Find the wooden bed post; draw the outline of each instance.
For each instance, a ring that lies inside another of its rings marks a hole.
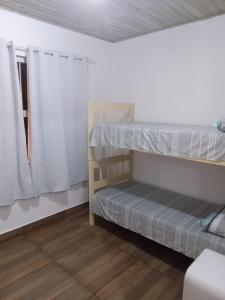
[[[91,205],[94,195],[94,168],[93,164],[94,158],[94,148],[90,147],[90,139],[89,139],[91,131],[94,125],[94,117],[92,109],[92,103],[89,103],[88,106],[88,157],[89,175],[89,179],[88,183],[89,189],[89,221],[90,225],[94,225],[95,223],[95,218],[94,214],[91,213]]]
[[[88,154],[89,176],[89,181],[88,185],[89,189],[89,221],[90,225],[95,225],[95,215],[91,213],[91,205],[94,197],[95,191],[108,186],[114,184],[118,183],[122,181],[127,181],[132,179],[133,165],[133,152],[130,150],[128,155],[121,155],[105,158],[99,161],[96,161],[94,155],[94,148],[90,146],[90,135],[93,128],[95,124],[95,113],[109,113],[115,111],[121,111],[125,113],[128,113],[126,118],[128,122],[134,121],[134,104],[122,103],[100,103],[90,102],[88,105]],[[109,171],[112,165],[119,163],[123,163],[123,169],[122,173],[118,174],[110,174],[111,172],[105,177],[100,176],[100,178],[95,181],[95,169],[100,171],[101,175],[104,168],[108,168]],[[124,164],[128,161],[128,170],[125,170]]]
[[[95,223],[95,218],[94,214],[91,213],[91,205],[94,195],[94,169],[93,165],[94,149],[93,150],[90,146],[88,152],[89,160],[89,221],[90,225],[94,225]]]
[[[132,104],[129,104],[129,116],[130,122],[134,122],[135,120],[135,107],[134,103],[130,103]],[[134,151],[130,150],[130,154],[129,152],[130,158],[129,162],[130,164],[131,180],[133,179],[133,163],[134,155]]]

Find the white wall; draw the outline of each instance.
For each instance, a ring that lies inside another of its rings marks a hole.
[[[115,44],[109,43],[12,13],[0,9],[0,37],[15,41],[17,45],[25,46],[32,44],[45,48],[66,51],[87,56],[96,61],[97,65],[90,65],[90,101],[131,101],[136,103],[136,115],[138,120],[201,124],[212,124],[219,116],[224,116],[225,90],[225,17],[219,17],[208,20],[163,31]],[[135,177],[140,180],[191,195],[217,202],[225,202],[225,171],[217,167],[210,167],[173,159],[153,156],[145,154],[135,154]],[[10,207],[0,208],[0,234],[74,206],[87,200],[87,190],[80,184],[67,193],[57,193],[36,199],[19,201]]]
[[[26,47],[29,44],[31,44],[49,49],[64,51],[87,56],[97,63],[89,65],[90,79],[90,101],[105,101],[109,93],[111,62],[110,56],[111,44],[100,40],[83,35],[52,25],[19,15],[0,9],[0,37],[8,40],[12,40],[18,45]],[[22,226],[77,205],[87,200],[87,190],[82,184],[74,187],[71,191],[62,193],[57,193],[36,199],[19,201],[10,207],[0,208],[0,234]]]
[[[136,120],[194,124],[213,124],[217,118],[225,117],[225,15],[207,20],[155,33],[114,44],[113,67],[113,84],[111,96],[112,101],[133,101],[136,105]],[[203,166],[193,163],[143,154],[137,154],[135,158],[135,177],[140,180],[211,201],[225,202],[225,170],[215,167]]]

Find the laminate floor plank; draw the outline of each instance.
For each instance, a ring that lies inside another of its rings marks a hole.
[[[93,295],[89,298],[87,299],[89,300],[100,300],[100,298],[95,295]]]
[[[147,292],[150,288],[162,278],[162,274],[159,272],[154,270],[149,267],[144,265],[141,261],[137,261],[128,268],[97,293],[97,296],[101,299],[105,300],[106,299],[112,300],[117,299],[131,299],[129,300],[141,299]]]
[[[58,238],[58,236],[63,235],[68,232],[75,230],[73,231],[79,230],[80,226],[75,226],[66,218],[55,221],[51,221],[51,222],[47,224],[44,224],[26,233],[26,236],[35,243],[41,246],[42,245],[48,242],[50,242]]]
[[[50,258],[40,251],[39,250],[35,250],[31,252],[30,253],[23,256],[2,266],[0,270],[0,288],[2,288],[6,286],[24,276],[31,273],[48,264],[51,260]]]
[[[107,243],[101,240],[94,244],[93,245],[92,241],[88,241],[86,245],[80,248],[79,248],[75,251],[71,252],[57,260],[59,264],[60,264],[71,273],[74,275],[80,272],[84,269],[99,262],[99,259],[103,264],[105,260],[106,260],[112,256],[118,254],[118,249]]]
[[[108,257],[107,261],[103,262],[101,260],[101,256],[98,260],[98,261],[77,273],[76,276],[81,282],[91,290],[95,292],[99,290],[105,286],[108,283],[115,278],[124,270],[128,267],[134,262],[134,258],[128,255],[124,252],[120,252],[117,254],[112,256],[108,255]]]
[[[56,296],[56,292],[55,290],[58,286],[58,285],[62,286],[63,284],[67,287],[72,286],[75,280],[66,272],[62,269],[55,263],[52,263],[30,274],[23,277],[4,289],[0,295],[2,299],[8,300],[19,299],[23,300],[40,299],[50,298],[50,296]]]
[[[180,295],[180,288],[171,279],[167,277],[163,277],[163,275],[156,271],[145,267],[140,271],[136,272],[136,270],[133,275],[130,269],[131,274],[128,275],[128,279],[124,282],[121,277],[126,274],[121,274],[120,277],[116,281],[117,284],[121,278],[122,282],[120,282],[116,287],[114,282],[112,282],[98,293],[99,298],[103,300],[135,300],[139,299],[144,300],[154,299],[161,300],[175,300],[182,299],[177,296]]]
[[[104,286],[108,282],[129,265],[136,260],[125,252],[121,250],[107,242],[99,240],[99,242],[92,247],[88,247],[85,251],[83,249],[79,249],[66,255],[58,260],[59,264],[60,264],[67,270],[75,276],[81,282],[91,290],[95,292]]]
[[[182,300],[182,285],[185,272],[192,261],[180,254],[114,224],[98,218],[95,226],[89,226],[88,219],[88,205],[83,205],[64,213],[63,217],[59,215],[28,229],[19,231],[17,236],[12,236],[6,239],[0,239],[0,300],[74,300],[140,300],[150,299],[165,300]]]
[[[51,256],[55,259],[57,259],[61,257],[70,252],[74,251],[86,243],[87,240],[95,239],[95,236],[92,234],[85,228],[79,227],[81,228],[71,228],[68,230],[60,234],[52,240],[42,244],[41,247],[47,254]]]
[[[37,249],[37,247],[25,237],[22,234],[21,236],[15,237],[14,237],[11,239],[4,241],[0,243],[0,266],[17,258],[36,249]]]
[[[90,299],[90,298],[92,295],[92,293],[87,289],[80,284],[80,283],[77,282],[72,285],[72,286],[65,290],[53,299],[56,300],[70,300],[74,299],[79,300],[83,300]]]
[[[68,214],[68,218],[72,223],[77,224],[80,226],[84,226],[89,227],[89,213],[88,206],[82,206],[81,209],[78,210],[72,213],[70,213]]]

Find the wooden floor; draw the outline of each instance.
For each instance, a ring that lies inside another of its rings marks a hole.
[[[185,271],[191,262],[191,260],[183,256],[153,242],[105,221],[99,219],[96,226],[88,226],[88,207],[84,204],[66,215],[50,221],[20,235],[0,242],[0,299],[14,299],[31,300],[35,299],[80,300],[88,299],[92,300],[103,299],[127,299],[131,300],[146,299],[152,300],[156,299],[165,300],[182,298],[182,285]]]

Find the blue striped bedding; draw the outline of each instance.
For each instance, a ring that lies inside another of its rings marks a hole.
[[[225,133],[212,126],[193,126],[153,123],[132,122],[128,123],[102,123],[96,124],[92,131],[90,139],[92,147],[109,147],[127,149],[171,156],[202,160],[221,161],[225,161]]]
[[[94,197],[91,209],[94,214],[98,215],[123,227],[131,230],[157,242],[184,254],[189,257],[195,258],[206,248],[225,254],[225,239],[206,232],[201,224],[201,219],[213,212],[217,212],[221,207],[217,205],[169,191],[142,183],[134,181],[124,183],[109,187],[97,192]]]

